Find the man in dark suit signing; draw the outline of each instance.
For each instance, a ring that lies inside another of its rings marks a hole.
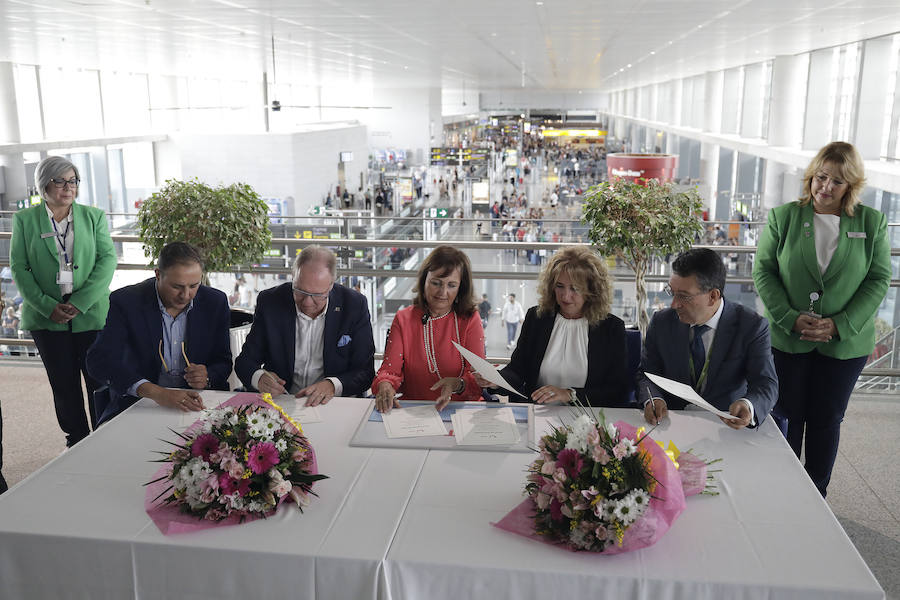
[[[293,267],[293,281],[262,292],[258,295],[253,324],[242,349],[235,362],[235,372],[245,386],[277,396],[286,393],[307,398],[306,405],[311,406],[327,403],[333,396],[355,396],[367,390],[374,378],[374,342],[367,303],[364,296],[335,282],[336,258],[330,250],[316,246],[308,246],[296,257]]]
[[[106,325],[88,351],[86,365],[90,375],[109,386],[109,404],[102,413],[100,421],[107,420],[129,407],[140,397],[151,398],[161,405],[187,411],[201,410],[204,406],[198,390],[208,389],[227,390],[232,365],[229,334],[230,310],[225,293],[201,284],[204,262],[197,248],[183,242],[171,242],[160,251],[154,278],[112,292]]]
[[[644,404],[644,416],[649,423],[656,423],[666,415],[668,406],[674,409],[686,408],[687,402],[660,389],[646,378],[645,373],[656,374],[691,386],[713,406],[739,418],[721,420],[732,428],[754,427],[765,419],[777,400],[778,386],[770,345],[768,322],[753,311],[724,299],[725,267],[718,255],[710,249],[691,249],[679,255],[674,262],[666,291],[672,298],[671,308],[658,311],[651,320],[643,347],[639,376],[639,396]]]

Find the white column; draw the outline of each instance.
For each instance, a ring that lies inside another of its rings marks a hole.
[[[855,113],[856,121],[854,144],[864,159],[879,160],[881,144],[884,131],[883,121],[886,110],[888,75],[892,42],[890,36],[869,40],[864,43],[860,77],[859,100]]]
[[[704,206],[708,211],[711,219],[715,219],[716,206],[715,199],[715,194],[717,189],[719,161],[719,145],[703,142],[701,144],[700,169],[700,192],[704,202]]]
[[[773,64],[767,136],[769,145],[793,148],[801,148],[809,57],[808,53],[797,56],[777,56],[774,60]]]
[[[702,129],[710,133],[717,134],[722,132],[722,117],[724,74],[723,70],[705,73],[705,81],[703,102],[704,118],[702,122]],[[697,102],[697,97],[693,102]]]
[[[833,109],[835,101],[832,79],[832,73],[834,49],[824,49],[810,53],[806,99],[806,104],[802,148],[808,150],[817,150],[831,141],[833,114]]]
[[[763,136],[762,128],[762,96],[764,89],[762,78],[763,74],[763,63],[758,63],[744,67],[744,78],[741,121],[739,130],[742,137],[751,138],[759,138]]]
[[[682,118],[681,120],[683,96],[684,79],[678,79],[674,81],[673,80],[670,92],[670,97],[671,105],[669,111],[669,122],[672,124],[677,126],[682,124]]]
[[[13,62],[0,62],[0,141],[13,143],[21,141],[20,134],[13,68]],[[22,153],[0,154],[0,164],[4,186],[2,210],[14,210],[17,201],[26,197],[28,190],[28,183],[25,179],[24,157]]]

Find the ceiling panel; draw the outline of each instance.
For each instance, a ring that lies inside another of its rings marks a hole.
[[[264,70],[271,71],[273,36],[279,82],[297,78],[310,85],[356,84],[389,87],[449,86],[487,89],[523,86],[541,89],[615,89],[695,74],[900,31],[900,3],[881,0],[685,0],[615,0],[600,2],[584,0],[462,0],[320,1],[255,0],[0,0],[0,60],[109,69],[207,75],[259,80]]]

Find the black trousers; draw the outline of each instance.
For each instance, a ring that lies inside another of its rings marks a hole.
[[[786,353],[773,348],[774,362],[779,381],[779,397],[774,411],[776,420],[781,417],[787,420],[787,440],[799,459],[805,438],[805,470],[824,498],[826,493],[839,446],[840,428],[854,386],[867,360],[866,356],[850,359],[836,359],[821,354],[817,351],[799,354]]]
[[[85,362],[87,352],[99,332],[95,330],[75,333],[67,331],[33,330],[31,334],[40,353],[51,386],[58,423],[65,434],[67,447],[71,447],[90,433],[88,418],[85,413],[81,380],[83,376],[86,385],[90,410],[90,424],[95,428],[97,417],[94,410],[93,392],[100,386],[86,371]]]

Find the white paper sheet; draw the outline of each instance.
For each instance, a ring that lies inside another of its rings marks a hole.
[[[433,405],[396,409],[388,413],[383,413],[382,418],[387,438],[438,436],[448,434],[439,414]]]
[[[299,422],[301,426],[310,423],[316,423],[323,422],[323,419],[319,411],[319,406],[309,407],[303,406],[303,401],[298,400],[297,405],[289,414],[295,420]]]
[[[457,444],[462,445],[511,445],[517,443],[520,437],[513,413],[509,407],[472,410],[468,409],[457,410],[451,415],[451,419]]]
[[[456,342],[452,341],[454,345],[476,372],[496,386],[497,386],[512,392],[519,396],[528,399],[522,394],[511,386],[500,374],[495,367],[485,360]]]
[[[718,416],[730,419],[736,419],[739,418],[716,408],[700,396],[691,386],[650,373],[645,373],[648,378],[658,386],[671,393],[685,400]]]

